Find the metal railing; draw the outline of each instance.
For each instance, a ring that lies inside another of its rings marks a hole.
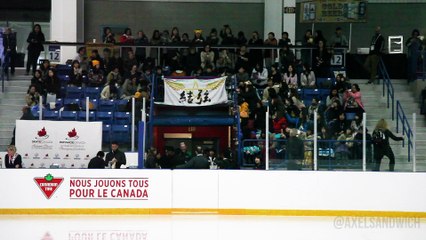
[[[386,93],[387,101],[387,108],[389,108],[391,103],[392,119],[393,120],[394,120],[395,112],[394,104],[395,98],[394,93],[394,89],[388,73],[384,63],[382,59],[380,59],[379,64],[379,71],[382,77],[383,81],[382,80],[383,92],[383,97],[385,97],[385,93]]]
[[[411,150],[413,147],[413,142],[412,140],[413,136],[413,132],[411,128],[407,118],[401,104],[399,100],[397,100],[396,109],[396,132],[399,133],[399,125],[401,121],[402,136],[403,135],[407,136],[408,154],[408,162],[410,162],[411,157],[410,159]],[[403,141],[403,147],[405,147],[405,141]]]

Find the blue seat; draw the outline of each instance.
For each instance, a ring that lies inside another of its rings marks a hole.
[[[98,121],[102,121],[105,124],[112,124],[113,122],[113,113],[111,112],[97,112],[96,116],[96,120]]]
[[[319,89],[320,88],[328,88],[332,86],[333,86],[334,82],[333,84],[333,79],[331,78],[318,78],[316,79],[316,83]]]
[[[80,99],[72,99],[66,98],[63,100],[64,110],[67,111],[76,111],[80,110]]]
[[[112,141],[116,141],[120,143],[130,143],[131,139],[130,138],[130,126],[128,125],[112,125],[111,130],[111,139]]]
[[[322,102],[323,100],[324,104],[325,104],[327,98],[330,94],[330,89],[320,89],[320,96],[319,96]]]
[[[100,97],[101,89],[98,87],[86,87],[84,90],[84,96],[85,98],[88,97],[91,99],[99,99]]]
[[[80,87],[74,87],[68,86],[66,89],[66,98],[72,98],[79,99],[83,97],[83,89]]]
[[[102,139],[103,143],[110,143],[111,141],[111,125],[107,124],[104,124],[102,128]]]
[[[298,88],[297,91],[298,95],[302,98],[303,98],[304,89]]]
[[[127,110],[127,108],[129,101],[130,100],[116,100],[114,101],[115,103],[115,111],[124,112],[128,111]]]
[[[59,120],[59,112],[57,111],[43,111],[43,120]]]
[[[78,116],[78,112],[76,111],[62,111],[60,114],[60,120],[65,121],[76,121]]]
[[[347,121],[351,121],[355,119],[356,113],[348,112],[346,114],[345,112],[345,117]]]
[[[90,102],[89,105],[89,110],[94,111],[96,111],[98,108],[98,100],[96,99],[90,99],[89,102]],[[81,104],[81,108],[84,112],[86,109],[86,99],[82,99],[80,100]]]
[[[109,112],[107,111],[113,112],[115,108],[115,101],[113,100],[99,100],[98,105],[98,111],[100,111]]]
[[[81,111],[79,112],[78,113],[78,121],[86,121],[86,111]],[[96,113],[93,111],[89,111],[89,121],[95,121],[96,119]]]
[[[303,98],[303,99],[312,100],[313,97],[319,97],[320,93],[318,89],[304,89]]]
[[[114,124],[118,124],[129,125],[131,122],[131,116],[130,112],[115,112],[114,117]]]
[[[45,105],[46,109],[50,110],[51,111],[55,111],[60,110],[63,106],[63,99],[59,98],[57,98],[55,103],[55,107],[53,108],[52,109],[49,103],[48,103]]]

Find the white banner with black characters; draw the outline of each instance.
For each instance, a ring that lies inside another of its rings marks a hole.
[[[87,168],[88,163],[102,148],[102,122],[86,122],[60,121],[16,120],[16,142],[17,152],[21,155],[23,163],[23,167],[28,168],[48,168],[53,164],[57,165],[61,168]]]
[[[164,104],[169,105],[191,107],[207,106],[225,103],[227,102],[227,96],[225,87],[226,77],[219,77],[221,78],[207,79],[179,79],[165,78],[164,83],[165,95]]]

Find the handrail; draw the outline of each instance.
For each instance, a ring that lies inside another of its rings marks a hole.
[[[394,93],[394,89],[388,73],[384,63],[382,59],[380,59],[379,66],[379,70],[381,74],[383,81],[382,86],[383,84],[383,98],[385,95],[385,87],[386,85],[387,108],[389,108],[390,102],[392,105],[392,109],[391,107],[392,115],[392,122],[394,119],[395,114],[394,105],[395,98]]]
[[[410,161],[411,149],[413,147],[412,140],[413,134],[410,125],[399,100],[397,100],[396,113],[397,122],[396,123],[396,132],[399,133],[399,120],[402,124],[402,134],[407,136],[408,146],[408,161]],[[382,59],[381,59],[379,63],[379,69],[381,73],[383,80],[383,97],[385,94],[385,84],[387,88],[387,105],[388,109],[390,100],[392,101],[392,120],[394,120],[395,113],[394,102],[395,98],[394,93],[394,89],[389,77],[386,67]],[[403,141],[403,147],[405,147],[405,141]]]
[[[412,137],[413,139],[413,133],[407,118],[401,104],[399,100],[397,100],[396,111],[397,122],[396,123],[396,132],[399,133],[399,121],[401,121],[402,127],[402,134],[407,136],[408,154],[408,162],[410,162],[411,148],[413,148]],[[404,145],[404,140],[403,142],[403,147]]]

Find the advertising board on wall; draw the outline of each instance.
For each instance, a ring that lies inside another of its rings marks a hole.
[[[16,120],[16,144],[18,153],[22,156],[24,167],[29,168],[48,168],[53,164],[63,168],[87,168],[88,162],[95,156],[98,151],[102,149],[102,122],[85,122],[63,121],[42,121]]]
[[[329,22],[367,22],[367,1],[351,0],[317,0],[315,1],[308,1],[301,3],[301,7],[300,22],[305,23],[310,23]]]

